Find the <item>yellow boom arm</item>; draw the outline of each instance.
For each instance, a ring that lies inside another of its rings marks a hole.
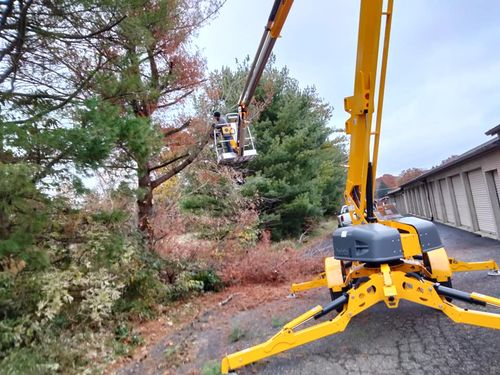
[[[383,0],[362,0],[361,5],[358,38],[358,42],[354,89],[354,95],[345,98],[344,104],[345,110],[351,115],[346,124],[346,133],[350,135],[350,147],[346,185],[344,195],[354,224],[366,222],[365,209],[368,213],[368,221],[375,221],[371,214],[373,203],[373,188],[380,130],[380,125],[383,101],[383,93],[385,82],[385,75],[393,1],[389,0],[387,6],[387,10],[383,11]],[[374,111],[374,100],[377,77],[377,63],[378,59],[380,34],[383,16],[387,16],[385,26],[385,39],[382,57],[382,69],[380,77],[380,89],[377,110],[377,125],[375,130],[374,151],[372,160],[370,160],[370,143],[372,132],[372,119]],[[373,169],[369,172],[369,163],[373,163]]]

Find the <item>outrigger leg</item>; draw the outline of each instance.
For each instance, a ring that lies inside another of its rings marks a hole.
[[[293,283],[291,286],[290,290],[291,294],[295,294],[295,293],[304,291],[316,288],[324,287],[328,286],[326,278],[326,274],[327,273],[323,272],[317,276],[313,279],[309,281],[298,283]]]
[[[454,258],[449,258],[450,267],[452,272],[459,272],[480,271],[484,270],[491,271],[487,274],[492,275],[500,275],[498,265],[495,261],[491,259],[486,261],[474,262],[468,262],[460,261]]]
[[[344,294],[325,306],[317,306],[285,325],[280,332],[262,344],[228,355],[222,360],[221,369],[223,374],[257,361],[266,358],[327,336],[342,332],[348,324],[351,318],[381,301],[385,303],[388,308],[396,308],[402,299],[440,310],[455,322],[469,324],[489,328],[500,329],[500,314],[496,314],[473,310],[463,309],[447,301],[446,297],[464,301],[472,304],[500,306],[500,299],[476,293],[468,293],[442,286],[411,274],[399,271],[391,271],[389,265],[383,264],[380,268],[381,272],[370,275],[367,280],[356,288],[352,288]],[[343,305],[343,309],[334,319],[303,328],[301,326],[335,311]]]
[[[472,262],[461,261],[454,258],[448,258],[450,269],[453,273],[458,272],[485,271],[489,271],[487,275],[496,276],[500,276],[499,267],[495,260],[491,259],[486,261]],[[327,287],[328,285],[325,272],[322,272],[313,279],[312,280],[299,283],[292,283],[290,291],[293,296],[296,293],[316,288]]]

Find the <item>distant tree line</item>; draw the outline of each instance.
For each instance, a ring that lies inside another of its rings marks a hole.
[[[420,168],[413,167],[403,170],[398,176],[394,176],[390,174],[385,174],[377,178],[376,183],[376,190],[375,197],[380,198],[384,197],[390,191],[418,177],[428,170]]]

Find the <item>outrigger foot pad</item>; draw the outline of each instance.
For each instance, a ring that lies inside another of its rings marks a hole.
[[[496,270],[492,271],[489,271],[488,274],[490,276],[500,276],[500,270]]]

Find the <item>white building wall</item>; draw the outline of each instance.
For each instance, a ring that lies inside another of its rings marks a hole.
[[[459,215],[457,224],[461,227],[465,229],[471,230],[473,228],[470,214],[470,210],[464,185],[460,175],[456,175],[451,178],[457,204],[458,214]]]
[[[444,221],[444,217],[442,197],[441,191],[438,180],[437,180],[429,182],[432,184],[433,188],[435,202],[436,210],[436,219],[439,221]]]
[[[399,211],[403,212],[400,207],[404,204],[404,209],[406,213],[435,220],[486,236],[500,239],[500,150],[495,150],[477,158],[458,164],[429,176],[423,181],[417,181],[413,184],[405,186],[402,190],[395,193],[395,201]]]
[[[455,224],[456,223],[453,208],[453,204],[452,200],[455,198],[452,195],[452,191],[450,190],[446,179],[444,178],[440,180],[439,179],[440,183],[444,201],[444,207],[446,214],[446,222],[451,224]]]
[[[472,193],[474,209],[477,215],[478,226],[480,231],[494,235],[497,234],[495,219],[493,213],[492,203],[490,199],[485,176],[483,171],[479,168],[467,173]]]

